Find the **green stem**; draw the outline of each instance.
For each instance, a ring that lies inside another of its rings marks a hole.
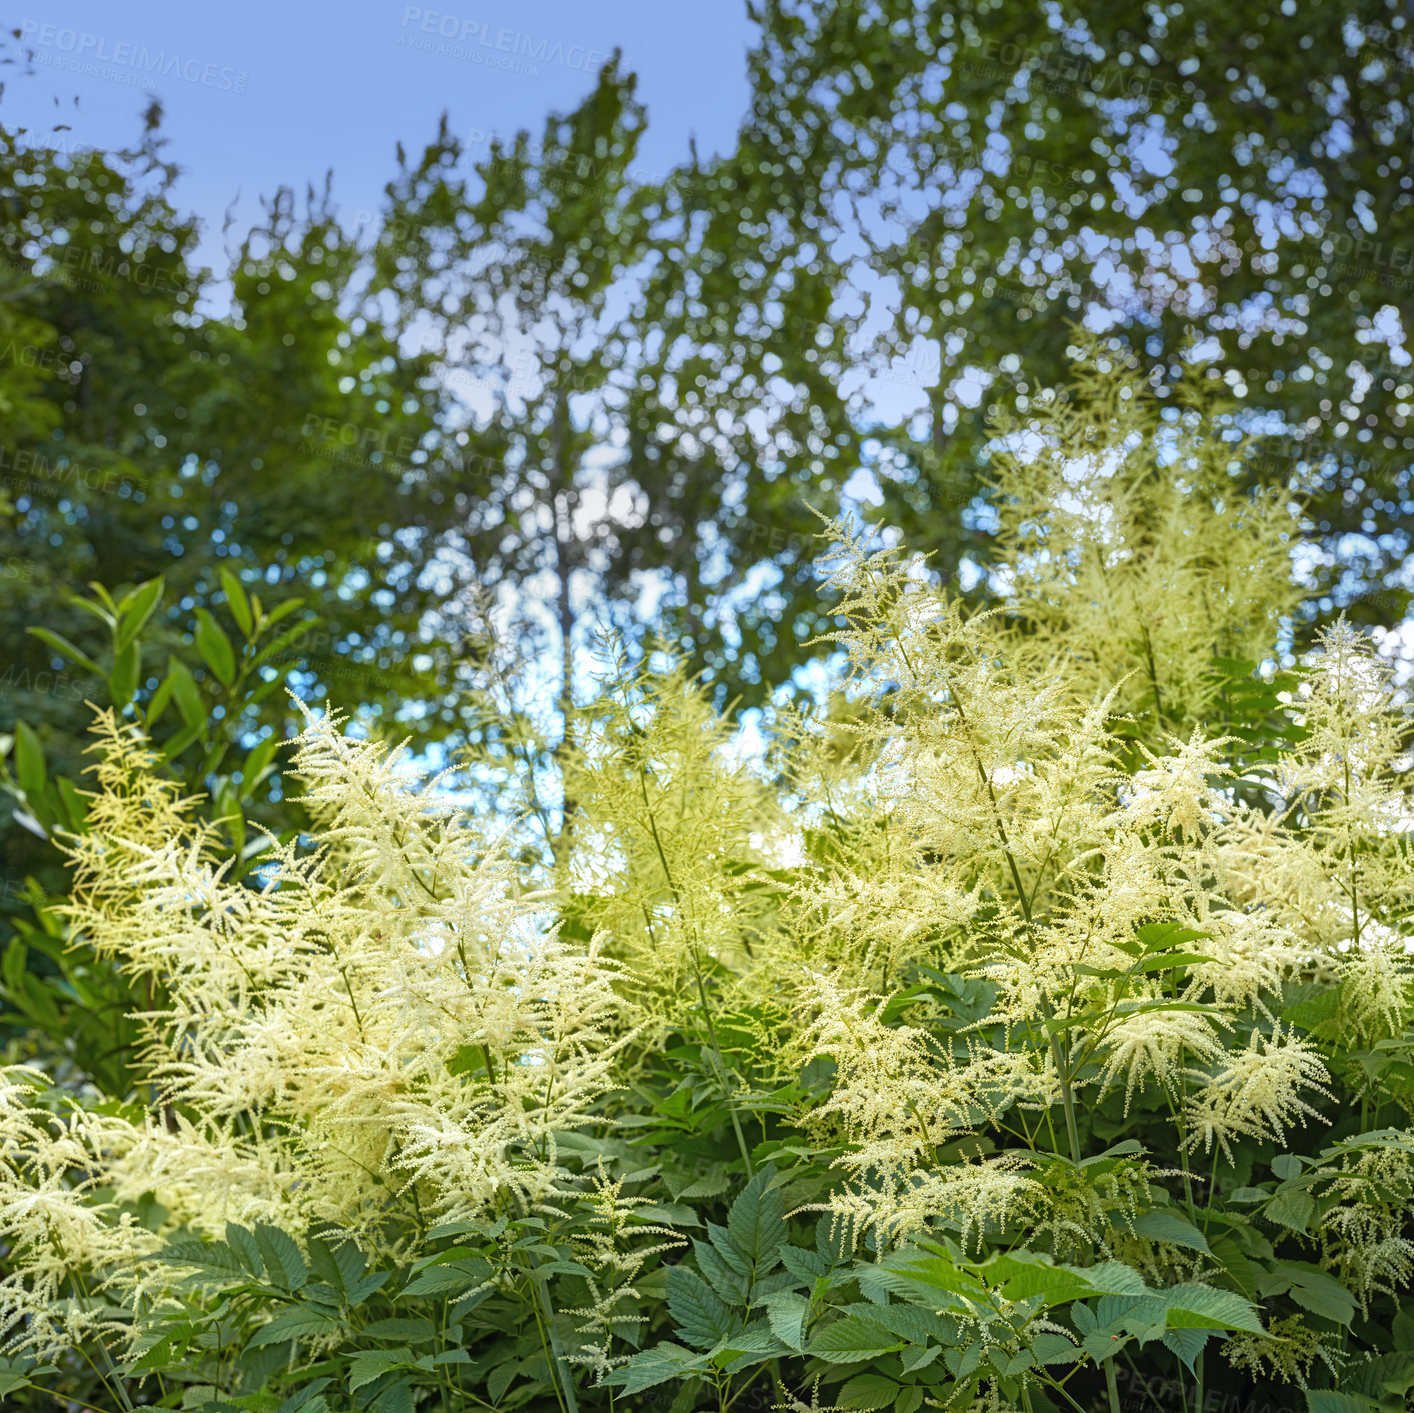
[[[577,1401],[572,1382],[563,1361],[553,1326],[554,1314],[544,1276],[531,1269],[528,1273],[536,1298],[534,1308],[543,1351],[546,1356],[557,1401],[564,1413],[578,1413]]]
[[[1103,1360],[1103,1366],[1105,1373],[1107,1395],[1110,1413],[1121,1413],[1121,1409],[1113,1358]]]

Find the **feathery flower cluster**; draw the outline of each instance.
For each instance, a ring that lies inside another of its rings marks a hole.
[[[342,734],[337,718],[310,719],[295,760],[320,837],[309,849],[295,841],[274,847],[258,887],[232,883],[193,807],[156,775],[147,744],[107,713],[99,719],[93,828],[71,845],[78,875],[71,920],[97,951],[151,984],[155,1002],[144,1015],[143,1081],[151,1101],[138,1122],[76,1113],[66,1124],[24,1106],[24,1076],[11,1074],[3,1091],[5,1142],[0,1231],[20,1245],[0,1316],[17,1340],[42,1352],[56,1347],[51,1306],[64,1275],[90,1270],[120,1297],[161,1283],[163,1272],[143,1269],[141,1255],[160,1239],[117,1215],[120,1204],[152,1193],[169,1212],[167,1227],[217,1233],[230,1221],[333,1232],[375,1250],[397,1251],[431,1220],[531,1207],[553,1197],[562,1178],[555,1138],[585,1122],[628,1036],[612,966],[595,946],[571,947],[535,924],[535,898],[518,896],[506,866],[461,817],[400,779],[398,753]],[[100,1184],[112,1195],[88,1201]]]

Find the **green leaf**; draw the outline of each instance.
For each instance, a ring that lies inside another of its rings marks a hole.
[[[1320,1268],[1305,1262],[1281,1261],[1273,1267],[1271,1275],[1286,1289],[1294,1302],[1310,1312],[1330,1318],[1340,1324],[1349,1325],[1355,1316],[1357,1304],[1353,1295],[1342,1283]],[[1266,1295],[1271,1277],[1267,1277],[1260,1282]]]
[[[844,1308],[844,1313],[856,1315],[881,1326],[896,1335],[917,1345],[924,1345],[930,1338],[949,1343],[956,1338],[957,1326],[953,1319],[913,1305],[893,1303],[885,1306],[852,1305]]]
[[[493,1268],[490,1263],[480,1258],[471,1258],[432,1266],[415,1275],[402,1290],[402,1296],[436,1295],[441,1296],[462,1296],[484,1285],[492,1273]]]
[[[779,1255],[784,1268],[798,1280],[807,1283],[826,1275],[830,1267],[825,1258],[816,1252],[790,1245],[781,1247]]]
[[[875,1323],[854,1317],[846,1317],[830,1324],[813,1338],[806,1351],[810,1355],[832,1363],[853,1363],[870,1361],[902,1348],[903,1342]]]
[[[1251,1302],[1232,1292],[1220,1290],[1194,1283],[1186,1283],[1161,1292],[1167,1312],[1168,1329],[1226,1329],[1262,1333],[1263,1329],[1258,1312]]]
[[[855,1410],[872,1410],[892,1405],[899,1394],[901,1386],[892,1380],[878,1374],[866,1373],[850,1379],[841,1390],[837,1400],[837,1407]]]
[[[307,1305],[297,1305],[281,1311],[267,1324],[257,1331],[246,1347],[254,1348],[280,1344],[299,1339],[329,1332],[341,1328],[341,1320]]]
[[[183,720],[187,726],[197,730],[203,729],[206,724],[206,712],[197,683],[186,665],[174,656],[169,662],[168,679],[172,684],[172,692]]]
[[[666,1279],[669,1312],[678,1326],[675,1332],[685,1341],[702,1349],[714,1348],[730,1337],[740,1323],[724,1300],[695,1272],[680,1264],[670,1267]]]
[[[716,1223],[708,1222],[707,1227],[712,1248],[721,1262],[744,1281],[749,1281],[752,1273],[752,1264],[748,1257],[738,1250],[728,1230]]]
[[[728,1215],[728,1231],[735,1250],[759,1273],[775,1264],[780,1247],[786,1243],[785,1204],[780,1190],[770,1187],[776,1173],[769,1165],[760,1170],[733,1203]]]
[[[257,1278],[261,1277],[265,1269],[265,1259],[259,1242],[253,1232],[237,1224],[228,1222],[225,1229],[227,1243],[248,1272]]]
[[[695,1239],[692,1244],[699,1271],[717,1293],[729,1303],[744,1304],[747,1300],[749,1282],[746,1275],[738,1273],[733,1264],[729,1264],[717,1247]],[[735,1252],[731,1250],[728,1239],[727,1248],[731,1253],[732,1263],[741,1264]],[[718,1232],[725,1234],[724,1229],[716,1228]]]
[[[806,1296],[794,1292],[777,1292],[765,1298],[764,1303],[770,1328],[780,1340],[797,1350],[802,1349],[805,1326],[811,1303]]]
[[[790,1348],[776,1337],[765,1321],[755,1321],[732,1334],[711,1351],[710,1356],[714,1364],[730,1373],[790,1353]]]
[[[110,630],[116,627],[117,617],[102,604],[94,600],[70,594],[67,600],[72,606],[81,609],[97,618],[107,626]],[[101,585],[91,585],[96,591],[106,594],[102,589]]]
[[[1023,1251],[1003,1254],[976,1267],[977,1272],[990,1286],[1000,1286],[1004,1299],[1013,1302],[1040,1295],[1047,1306],[1065,1304],[1094,1290],[1107,1288],[1103,1283],[1097,1285],[1093,1273],[1068,1266],[1055,1264],[1034,1254]]]
[[[120,708],[127,706],[135,694],[141,670],[141,647],[139,642],[131,641],[116,653],[111,671],[108,678],[113,705]]]
[[[223,566],[220,571],[220,582],[226,595],[228,606],[243,634],[249,639],[253,630],[253,617],[250,605],[241,582],[229,568]]]
[[[306,1385],[279,1405],[275,1413],[299,1413],[310,1400],[317,1399],[319,1394],[333,1382],[329,1377],[322,1377]],[[318,1399],[319,1403],[323,1405],[324,1399]]]
[[[230,685],[234,680],[236,659],[231,643],[209,612],[202,608],[197,608],[196,615],[198,625],[195,635],[195,643],[202,656],[217,678],[223,685]]]
[[[104,676],[96,662],[65,637],[48,629],[40,627],[30,627],[26,631],[86,671],[98,677]]]
[[[271,1277],[286,1290],[297,1291],[304,1287],[308,1278],[308,1267],[297,1245],[285,1231],[267,1224],[258,1223],[255,1228],[255,1236]]]
[[[901,1367],[905,1373],[912,1373],[929,1365],[944,1352],[944,1345],[933,1345],[926,1348],[916,1345],[908,1345],[900,1353]]]
[[[379,1392],[370,1405],[370,1413],[416,1413],[412,1387],[406,1380],[399,1380]]]
[[[242,793],[247,796],[257,787],[267,771],[282,742],[279,734],[273,733],[256,744],[248,753],[242,766]]]
[[[1303,1171],[1303,1165],[1299,1157],[1289,1154],[1274,1156],[1269,1165],[1274,1175],[1281,1181],[1287,1181],[1299,1177]]]
[[[1049,1331],[1042,1331],[1033,1338],[1030,1346],[1036,1364],[1069,1363],[1077,1362],[1083,1358],[1083,1351],[1062,1334]]]
[[[405,1368],[408,1364],[407,1351],[375,1351],[358,1353],[349,1359],[348,1387],[350,1394],[394,1370]]]
[[[0,976],[13,1003],[14,996],[23,988],[28,962],[28,948],[22,937],[14,936],[8,941],[0,967]]]
[[[1195,1371],[1195,1360],[1202,1352],[1211,1334],[1210,1330],[1191,1328],[1177,1328],[1166,1331],[1162,1338],[1164,1345],[1180,1358],[1191,1373]]]
[[[1264,1215],[1271,1220],[1304,1235],[1308,1230],[1310,1219],[1314,1215],[1316,1204],[1314,1197],[1308,1192],[1298,1190],[1287,1192],[1278,1191],[1265,1206]]]
[[[1207,1254],[1211,1254],[1207,1240],[1195,1225],[1176,1213],[1157,1208],[1144,1213],[1134,1220],[1134,1229],[1140,1235],[1152,1240],[1185,1247]]]
[[[1225,1271],[1244,1296],[1255,1300],[1258,1294],[1256,1279],[1251,1260],[1235,1236],[1226,1233],[1211,1242],[1213,1255],[1222,1265]]]
[[[15,724],[15,762],[17,778],[27,797],[34,799],[43,794],[47,775],[44,752],[38,736],[28,724],[18,720]]]
[[[159,602],[164,588],[163,578],[159,576],[136,588],[122,600],[119,606],[121,611],[115,635],[115,646],[120,650],[135,640]]]
[[[1191,929],[1176,923],[1153,923],[1142,925],[1136,929],[1136,937],[1145,955],[1167,950],[1181,944],[1212,937],[1210,932]],[[1130,950],[1130,946],[1125,946],[1125,950]]]
[[[248,1268],[227,1243],[218,1241],[204,1242],[197,1240],[176,1240],[155,1254],[154,1259],[165,1264],[186,1266],[241,1280],[250,1274]]]
[[[694,1354],[688,1350],[670,1342],[665,1342],[636,1354],[626,1364],[608,1374],[604,1380],[605,1384],[623,1389],[626,1394],[635,1394],[672,1379],[682,1379],[701,1373],[709,1367],[706,1356]]]
[[[1212,956],[1194,952],[1178,952],[1145,958],[1138,971],[1145,973],[1191,966],[1216,961]]]
[[[1328,1389],[1306,1389],[1306,1397],[1309,1413],[1373,1413],[1381,1407],[1375,1400],[1358,1394],[1345,1393]]]

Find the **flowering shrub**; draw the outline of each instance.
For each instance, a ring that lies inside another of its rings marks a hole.
[[[73,837],[72,930],[148,992],[138,1082],[126,1093],[58,1092],[40,1068],[10,1068],[0,1089],[0,1223],[9,1387],[78,1388],[86,1360],[111,1404],[284,1410],[638,1407],[844,1409],[1120,1409],[1120,1388],[1161,1377],[1195,1411],[1213,1390],[1289,1383],[1322,1413],[1402,1406],[1414,1379],[1414,1055],[1408,946],[1413,899],[1409,717],[1373,644],[1339,621],[1295,672],[1275,667],[1295,602],[1289,564],[1300,521],[1285,492],[1234,500],[1228,468],[1248,451],[1203,418],[1164,423],[1131,388],[1103,380],[997,443],[998,606],[969,614],[904,553],[832,526],[822,567],[837,591],[840,688],[824,711],[778,710],[764,756],[748,755],[680,667],[626,669],[581,720],[564,787],[575,812],[552,870],[519,861],[431,789],[409,788],[396,753],[312,719],[294,751],[313,837],[271,844],[254,875],[234,881],[222,839],[121,718],[100,717],[88,831]]]

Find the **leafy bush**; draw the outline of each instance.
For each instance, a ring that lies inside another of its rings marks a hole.
[[[121,1404],[285,1410],[638,1407],[852,1409],[1120,1407],[1121,1390],[1162,1377],[1196,1411],[1214,1389],[1294,1384],[1320,1413],[1400,1407],[1414,1382],[1414,1177],[1409,716],[1372,644],[1339,622],[1298,670],[1278,671],[1300,515],[1285,493],[1234,500],[1230,470],[1248,451],[1212,415],[1164,423],[1134,390],[1098,383],[1026,428],[999,428],[999,607],[968,616],[906,554],[832,526],[823,566],[841,594],[840,689],[824,711],[777,710],[765,754],[745,753],[679,665],[627,667],[580,720],[563,790],[573,808],[551,871],[514,849],[517,821],[471,817],[435,789],[413,789],[397,753],[311,718],[293,757],[312,825],[239,873],[232,844],[154,758],[135,723],[102,713],[87,830],[72,837],[71,933],[161,999],[140,1009],[141,1061],[127,1093],[61,1090],[38,1068],[8,1069],[0,1112],[0,1227],[10,1248],[1,1289],[12,1387],[79,1388],[85,1359]]]

